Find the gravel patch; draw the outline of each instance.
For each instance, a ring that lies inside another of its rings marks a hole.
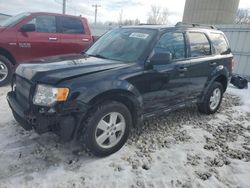
[[[8,122],[1,125],[1,113],[0,116],[0,140],[6,140],[0,144],[0,167],[0,187],[10,187],[17,183],[24,187],[37,187],[46,180],[47,184],[42,184],[41,187],[98,187],[103,181],[110,187],[205,187],[210,186],[215,187],[242,187],[242,182],[235,177],[236,168],[235,163],[244,164],[249,166],[250,156],[250,113],[241,111],[239,107],[241,103],[239,98],[233,95],[225,94],[221,107],[218,113],[211,115],[203,115],[198,112],[196,106],[191,106],[184,109],[173,112],[167,115],[156,117],[144,122],[140,127],[132,130],[128,141],[121,151],[109,157],[101,159],[92,156],[79,145],[72,143],[60,143],[58,137],[49,133],[40,136],[33,132],[24,131],[13,119],[11,115]],[[0,97],[4,97],[3,96],[9,88],[4,88],[0,93]],[[246,182],[250,184],[250,180],[243,180]],[[6,101],[2,103],[7,107]]]

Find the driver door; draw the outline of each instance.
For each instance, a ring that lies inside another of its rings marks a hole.
[[[20,61],[27,61],[39,58],[57,55],[60,53],[61,46],[59,33],[57,33],[56,18],[55,16],[45,15],[39,15],[34,17],[27,23],[30,24],[34,24],[36,29],[34,30],[36,31],[28,32],[23,32],[19,31],[17,36],[18,40],[18,54],[20,54]]]
[[[145,85],[146,91],[143,96],[144,104],[144,113],[150,113],[158,110],[163,111],[167,111],[171,108],[181,105],[187,100],[190,92],[189,89],[190,81],[188,77],[189,68],[189,64],[186,58],[185,38],[183,33],[179,32],[168,32],[163,34],[156,45],[153,50],[153,54],[160,53],[172,53],[172,59],[168,62],[164,63],[160,63],[154,62],[153,64],[149,62],[149,69],[145,72],[143,81],[148,84]]]

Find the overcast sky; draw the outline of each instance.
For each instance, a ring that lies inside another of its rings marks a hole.
[[[123,14],[123,19],[134,19],[138,18],[142,22],[146,22],[148,15],[150,11],[150,7],[152,4],[157,5],[168,8],[170,14],[169,19],[170,23],[175,23],[182,20],[182,16],[185,4],[185,0],[67,0],[67,14],[77,15],[81,15],[87,17],[91,23],[94,19],[94,8],[91,6],[94,4],[102,5],[98,10],[98,20],[103,22],[108,21],[118,21],[119,14],[122,10]],[[22,12],[29,11],[38,11],[55,12],[60,13],[62,10],[62,0],[5,0],[0,0],[0,12],[2,13],[14,15]],[[250,0],[240,0],[240,8],[250,8]]]

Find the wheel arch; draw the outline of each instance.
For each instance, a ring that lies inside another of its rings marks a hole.
[[[228,80],[226,76],[224,75],[220,75],[218,76],[214,79],[214,83],[215,81],[221,83],[223,87],[224,90],[223,90],[225,93],[228,84]]]
[[[201,103],[204,99],[205,95],[211,86],[214,82],[218,82],[222,84],[223,88],[223,92],[225,92],[228,84],[228,78],[227,74],[226,74],[223,72],[222,71],[219,75],[219,73],[213,76],[213,78],[208,81],[198,101],[198,103]]]
[[[88,104],[91,106],[94,106],[99,104],[105,101],[109,101],[110,100],[119,102],[123,104],[128,108],[131,113],[134,127],[135,126],[138,124],[141,117],[141,114],[142,104],[138,98],[131,92],[126,90],[120,89],[113,89],[99,94],[91,99]]]
[[[14,57],[9,51],[5,49],[0,47],[0,55],[2,55],[8,59],[9,59],[12,64],[12,65],[16,65],[16,61]]]

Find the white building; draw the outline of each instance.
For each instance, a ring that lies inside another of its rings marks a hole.
[[[184,12],[183,17],[183,22],[188,23],[194,23],[213,24],[230,24],[234,23],[239,4],[239,0],[186,0]]]

